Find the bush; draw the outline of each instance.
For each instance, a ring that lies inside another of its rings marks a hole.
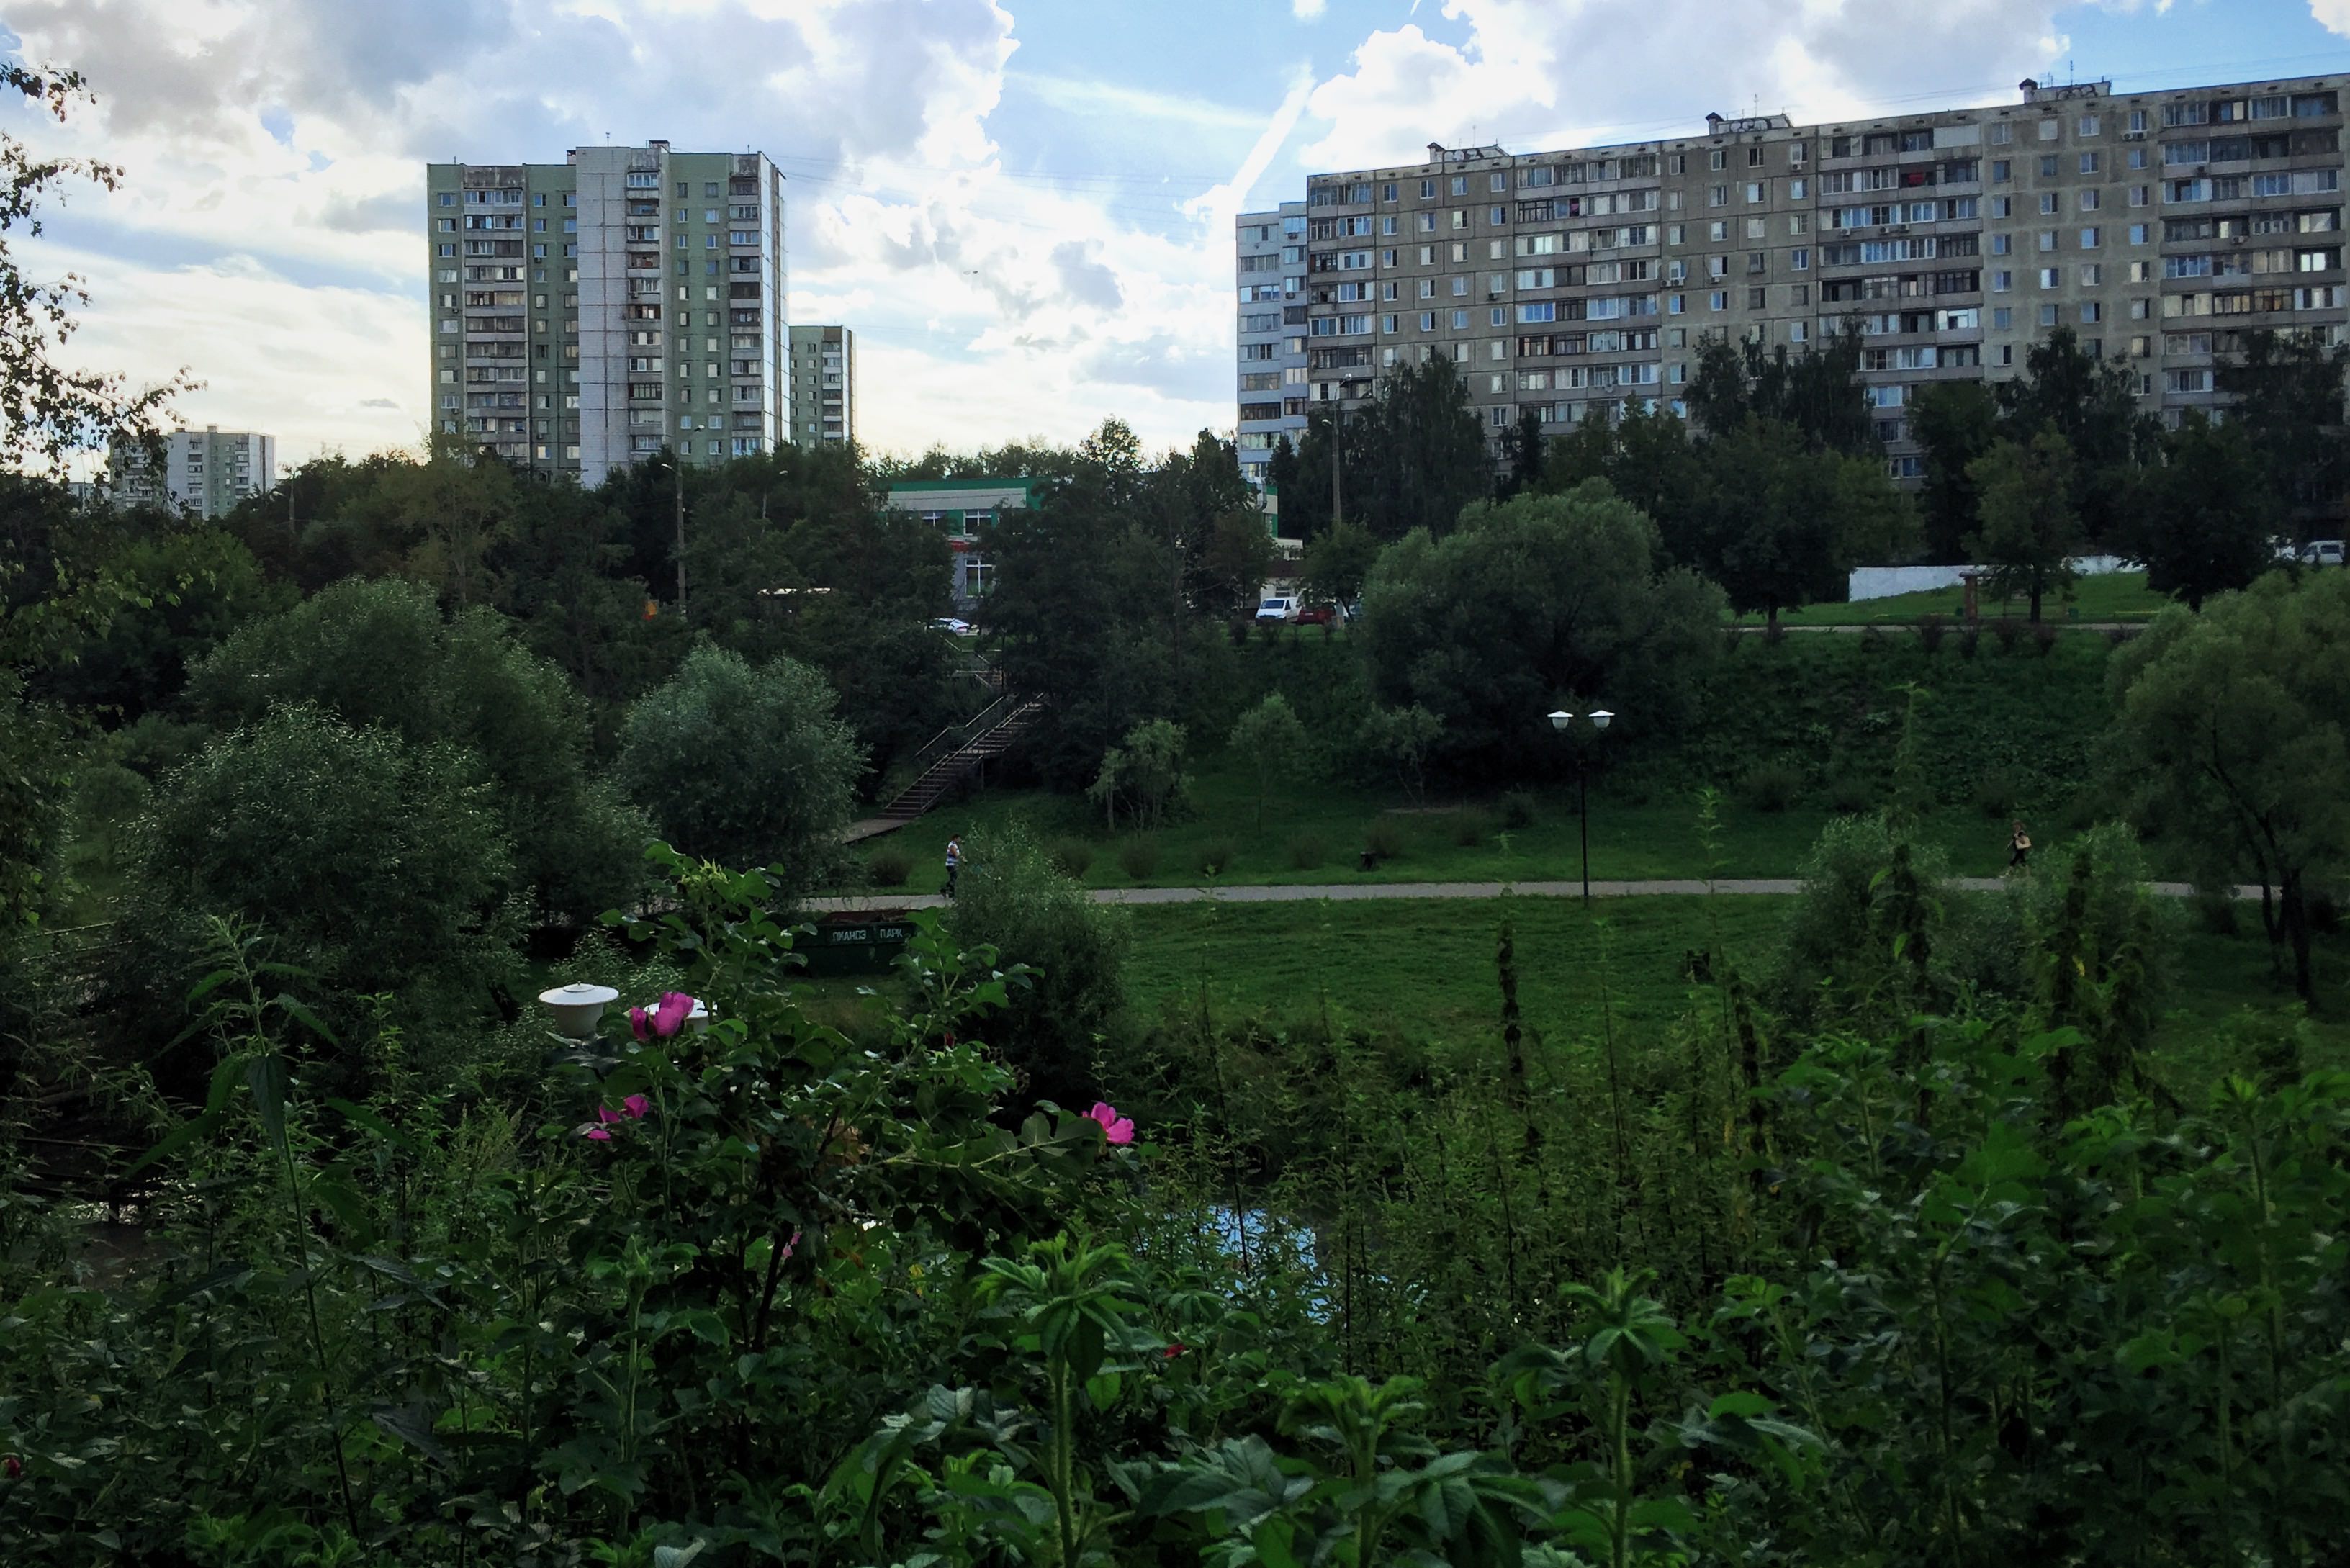
[[[1830,811],[1846,815],[1862,815],[1875,809],[1879,793],[1876,783],[1863,774],[1848,770],[1841,770],[1831,781],[1825,794]]]
[[[1883,631],[1876,625],[1864,626],[1858,636],[1859,643],[1864,652],[1874,654],[1884,652],[1888,645]]]
[[[1093,1055],[1096,1039],[1115,1033],[1124,1004],[1123,967],[1129,941],[1123,910],[1097,903],[1079,887],[1054,868],[1045,851],[1017,826],[973,836],[956,900],[944,917],[945,932],[958,946],[994,946],[1001,965],[1026,964],[1035,971],[1028,985],[1012,988],[1007,1002],[983,1024],[983,1036],[1021,1075],[1027,1096],[1080,1107],[1097,1096]]]
[[[2022,632],[2022,624],[2009,617],[2002,616],[1991,622],[1992,631],[2002,653],[2012,654]]]
[[[1536,801],[1531,791],[1513,790],[1503,793],[1500,802],[1500,815],[1503,827],[1514,831],[1531,827],[1536,819]]]
[[[2135,626],[2114,626],[2106,633],[2109,645],[2115,648],[2120,648],[2136,639],[2140,633],[2140,628]]]
[[[1305,832],[1292,836],[1285,846],[1292,867],[1302,870],[1318,867],[1326,862],[1327,852],[1326,843],[1319,834]]]
[[[1404,851],[1404,836],[1399,826],[1390,820],[1380,818],[1373,821],[1367,829],[1364,837],[1365,847],[1377,857],[1389,860],[1401,858]]]
[[[1748,805],[1756,810],[1774,814],[1783,812],[1795,803],[1803,790],[1803,777],[1792,765],[1775,761],[1765,761],[1750,769],[1740,784],[1740,793]]]
[[[1960,634],[1958,642],[1959,650],[1962,658],[1970,659],[1976,657],[1981,646],[1981,629],[1979,625],[1970,623]]]
[[[1065,836],[1053,840],[1046,849],[1047,858],[1060,874],[1074,880],[1083,880],[1092,863],[1095,851],[1086,840]]]
[[[1978,781],[1973,791],[1973,805],[1981,815],[1991,819],[2006,819],[2013,815],[2018,801],[2018,793],[2012,776],[2002,770],[1985,773]]]
[[[1198,861],[1199,868],[1202,875],[1211,877],[1221,877],[1230,868],[1237,857],[1238,851],[1231,840],[1216,839],[1207,843],[1201,849]]]
[[[623,726],[618,772],[634,797],[650,811],[671,845],[687,855],[737,865],[782,867],[781,891],[787,898],[819,883],[837,859],[840,830],[850,821],[854,783],[864,762],[849,727],[834,717],[835,694],[816,670],[785,657],[755,666],[733,652],[703,644],[690,653],[676,675],[633,705]]]
[[[1139,882],[1148,880],[1156,874],[1159,862],[1159,850],[1156,840],[1142,836],[1126,839],[1119,846],[1118,857],[1121,867],[1129,879]]]
[[[871,886],[884,888],[902,887],[912,873],[913,860],[909,852],[898,847],[885,847],[874,851],[867,859],[867,874]]]
[[[1948,618],[1936,613],[1929,613],[1918,617],[1916,628],[1922,648],[1929,654],[1937,651],[1950,630]]]
[[[656,833],[654,823],[621,795],[627,771],[602,768],[588,749],[597,727],[587,703],[559,667],[525,650],[507,618],[478,607],[445,618],[432,589],[400,578],[351,576],[280,615],[245,624],[190,675],[187,709],[222,731],[256,726],[273,710],[304,702],[355,729],[380,727],[421,747],[451,742],[477,756],[489,788],[482,802],[496,814],[520,877],[548,911],[584,924],[615,905],[632,903],[648,887],[642,851]],[[723,768],[739,746],[732,740],[681,738],[694,769]]]
[[[1904,844],[1881,815],[1835,818],[1826,826],[1803,868],[1803,887],[1789,913],[1771,986],[1773,1002],[1793,1026],[1808,1028],[1822,1024],[1837,1012],[1882,1005],[1889,1016],[1903,1017],[1915,996],[1904,992],[1915,983],[1896,956],[1897,938],[1906,917],[1922,920],[1939,948],[1941,927],[1953,907],[1939,892],[1944,872],[1939,851]],[[1891,897],[1887,876],[1903,863],[1916,882],[1919,901],[1907,911]]]
[[[192,980],[216,965],[218,920],[265,933],[268,958],[308,971],[302,983],[343,1042],[323,1078],[343,1092],[366,1092],[360,1045],[369,1032],[369,993],[392,992],[415,1064],[453,1080],[478,1064],[462,1054],[478,1047],[469,1030],[491,1006],[494,986],[514,984],[524,882],[499,820],[494,785],[476,754],[456,744],[413,744],[386,726],[354,727],[306,701],[217,738],[168,780],[134,831],[122,944],[111,961],[122,1026],[142,1034],[141,1056],[181,1032]],[[199,1038],[159,1074],[172,1092],[188,1092],[188,1073],[211,1071],[215,1045]]]
[[[2059,628],[2051,623],[2043,622],[2033,627],[2033,640],[2035,652],[2044,658],[2054,649],[2061,634]]]
[[[1492,821],[1484,812],[1471,810],[1454,813],[1451,823],[1452,841],[1461,847],[1475,847],[1482,844],[1492,831]]]

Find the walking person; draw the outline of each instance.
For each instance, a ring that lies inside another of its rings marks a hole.
[[[2010,842],[2011,857],[2008,866],[2009,869],[2028,869],[2028,856],[2032,846],[2032,842],[2021,820],[2012,820]]]
[[[946,881],[942,892],[950,899],[955,898],[958,877],[962,857],[959,836],[951,836],[945,849]]]

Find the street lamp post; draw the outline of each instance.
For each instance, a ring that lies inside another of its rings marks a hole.
[[[1590,900],[1589,858],[1588,852],[1587,763],[1581,742],[1577,740],[1575,749],[1578,791],[1578,815],[1581,846],[1582,897],[1586,908]],[[1551,711],[1548,717],[1555,731],[1571,737],[1576,715],[1567,710]],[[1587,715],[1596,737],[1607,731],[1615,715],[1609,710],[1595,708]]]

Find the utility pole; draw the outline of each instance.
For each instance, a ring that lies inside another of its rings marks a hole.
[[[674,553],[676,566],[678,611],[681,621],[686,619],[685,504],[684,453],[673,449],[674,482]]]
[[[1331,423],[1333,531],[1343,524],[1342,484],[1343,416],[1344,404],[1334,404]]]

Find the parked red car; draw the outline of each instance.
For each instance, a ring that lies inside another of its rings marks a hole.
[[[1331,625],[1337,619],[1337,611],[1332,604],[1323,603],[1299,608],[1294,618],[1294,624],[1302,626],[1310,625]]]

